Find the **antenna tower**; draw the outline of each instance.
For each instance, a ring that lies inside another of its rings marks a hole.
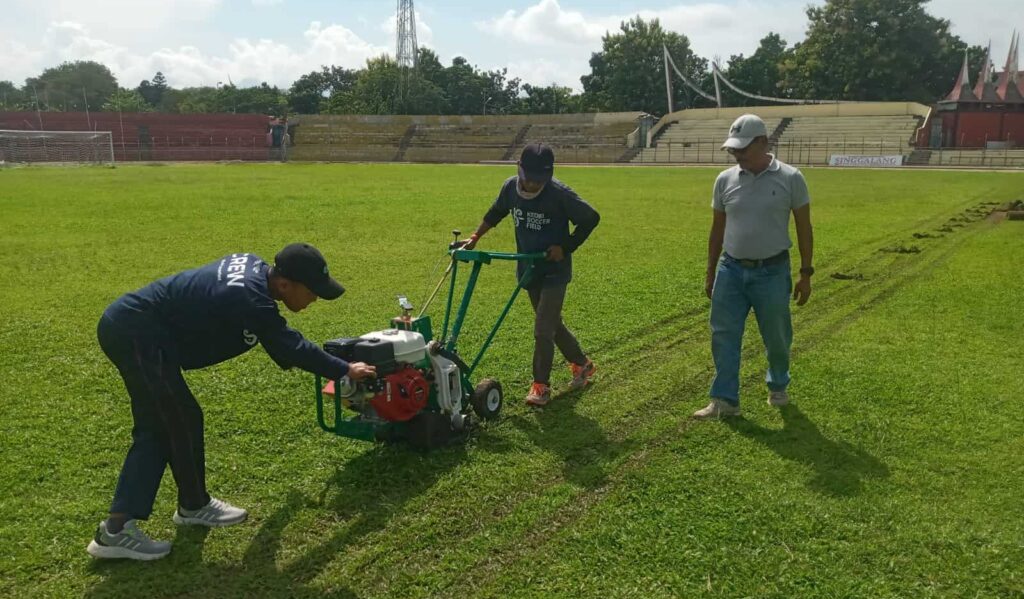
[[[411,113],[408,100],[412,85],[414,85],[418,51],[415,27],[415,13],[413,0],[398,0],[396,14],[397,18],[396,61],[399,72],[393,110],[396,114],[402,112]]]

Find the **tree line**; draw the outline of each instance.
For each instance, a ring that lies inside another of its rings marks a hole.
[[[582,93],[560,85],[535,86],[508,75],[507,70],[482,70],[459,55],[446,67],[432,50],[420,47],[416,70],[404,69],[389,55],[371,58],[361,70],[330,65],[302,75],[287,90],[265,83],[247,87],[219,83],[214,86],[173,88],[161,72],[133,87],[122,87],[107,66],[91,61],[75,61],[48,68],[19,87],[8,81],[0,81],[0,110],[92,111],[155,111],[169,113],[256,113],[283,116],[290,114],[544,114],[622,111],[642,111],[660,116],[667,108],[661,47],[667,47],[680,71],[704,90],[713,94],[714,82],[709,59],[695,55],[685,34],[666,30],[659,21],[635,17],[603,36],[601,50],[591,54],[588,73],[581,77]],[[722,74],[746,92],[773,97],[873,101],[936,101],[951,88],[966,50],[970,50],[972,74],[978,72],[985,51],[977,46],[970,47],[950,30],[950,22],[930,15],[924,7],[928,0],[830,0],[823,6],[807,8],[808,26],[805,39],[791,46],[776,33],[768,33],[751,56],[734,55],[719,63]],[[673,86],[673,107],[678,108],[712,106],[676,79]],[[723,102],[728,106],[762,104],[722,87]]]

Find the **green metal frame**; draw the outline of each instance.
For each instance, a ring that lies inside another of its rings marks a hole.
[[[457,342],[471,301],[482,264],[489,264],[494,260],[519,261],[528,261],[528,265],[500,315],[474,359],[467,372],[462,373],[464,386],[468,392],[472,391],[469,379],[492,342],[497,332],[510,310],[521,289],[528,285],[534,273],[535,263],[545,258],[546,254],[542,252],[532,253],[515,253],[491,252],[476,250],[455,249],[450,251],[453,260],[449,293],[446,304],[445,316],[441,341],[446,350],[457,353]],[[465,262],[473,264],[451,331],[451,337],[448,336],[450,319],[459,262]]]
[[[473,390],[470,379],[515,301],[521,289],[528,285],[534,273],[535,263],[545,258],[545,253],[511,253],[458,249],[448,250],[452,260],[450,271],[451,280],[446,304],[443,330],[440,342],[447,351],[457,354],[457,343],[482,266],[495,260],[518,261],[529,261],[528,265],[500,315],[467,371],[460,374],[464,393],[471,394]],[[324,379],[319,375],[315,375],[317,419],[319,425],[323,430],[342,436],[370,441],[376,440],[381,425],[361,420],[358,415],[346,419],[343,414],[342,398],[338,395],[341,381],[335,381],[335,392],[333,398],[333,425],[327,423],[325,416],[323,385]],[[459,261],[473,263],[472,268],[453,323],[451,317]],[[430,331],[429,317],[419,319],[426,330]],[[430,397],[436,405],[433,389]],[[382,426],[397,426],[394,422]],[[449,324],[452,324],[451,334],[449,338]]]
[[[340,382],[335,380],[335,391],[333,399],[333,426],[328,425],[324,417],[324,401],[322,389],[324,379],[319,375],[315,375],[317,418],[319,426],[325,431],[334,433],[341,436],[370,441],[377,440],[375,424],[360,420],[358,415],[347,419],[343,417],[341,399],[339,395]]]

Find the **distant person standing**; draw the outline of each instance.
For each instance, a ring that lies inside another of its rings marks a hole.
[[[715,376],[710,389],[711,403],[694,413],[694,418],[703,419],[739,415],[739,378],[742,338],[749,311],[753,309],[766,350],[768,365],[766,380],[769,391],[768,404],[779,407],[788,404],[790,353],[793,335],[789,302],[791,290],[797,305],[805,305],[811,293],[813,241],[808,188],[801,172],[770,155],[767,129],[761,117],[749,114],[736,119],[723,146],[736,160],[737,164],[719,174],[713,188],[713,221],[709,238],[708,259],[705,292],[711,300],[712,353],[715,366]],[[794,218],[801,260],[800,277],[794,289],[791,275],[789,225],[790,212]]]

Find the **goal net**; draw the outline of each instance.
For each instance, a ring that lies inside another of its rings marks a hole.
[[[0,163],[68,162],[79,163],[114,163],[114,158],[111,132],[106,131],[88,132],[0,130]]]

